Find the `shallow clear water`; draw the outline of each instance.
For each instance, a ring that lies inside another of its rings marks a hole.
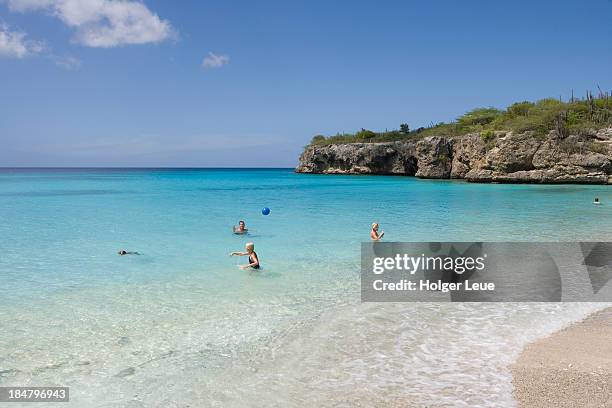
[[[507,365],[525,342],[548,333],[605,305],[583,304],[537,305],[417,304],[359,305],[359,243],[368,239],[370,222],[379,221],[388,241],[546,241],[609,240],[612,236],[612,189],[607,186],[490,185],[396,177],[298,175],[284,170],[0,170],[0,385],[69,385],[74,406],[215,406],[304,406],[304,394],[321,405],[353,405],[358,400],[379,404],[474,405],[492,403],[513,405]],[[242,250],[246,241],[254,241],[264,269],[248,273],[237,268],[247,260],[228,256],[230,251]],[[246,237],[231,235],[231,226],[243,218],[252,233]],[[117,256],[120,248],[142,252],[141,256]],[[260,213],[263,205],[272,208],[267,218]],[[590,204],[597,195],[604,205]]]

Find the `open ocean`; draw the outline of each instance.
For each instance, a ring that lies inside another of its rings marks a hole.
[[[370,223],[380,222],[387,241],[612,241],[612,190],[611,186],[470,184],[460,181],[421,180],[407,177],[304,175],[281,169],[0,169],[0,385],[70,386],[71,407],[222,407],[375,406],[515,406],[508,367],[526,342],[548,334],[607,304],[435,304],[431,303],[361,304],[359,298],[360,242],[369,240]],[[237,268],[247,258],[229,257],[230,251],[243,250],[245,242],[254,241],[263,269],[254,273]],[[248,237],[232,235],[230,228],[243,218],[251,231]],[[118,249],[138,251],[143,255],[117,256]],[[271,208],[270,216],[261,215],[262,206]],[[591,205],[597,195],[604,205]]]

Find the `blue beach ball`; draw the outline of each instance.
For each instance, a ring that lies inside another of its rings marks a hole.
[[[270,214],[270,209],[268,207],[264,207],[262,210],[262,214],[266,216]]]

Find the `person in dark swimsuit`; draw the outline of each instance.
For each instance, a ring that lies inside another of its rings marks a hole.
[[[131,251],[121,250],[117,253],[121,256],[130,255],[140,255],[140,253],[135,251]]]
[[[245,247],[246,252],[233,252],[229,255],[234,256],[234,255],[239,256],[248,256],[249,264],[247,265],[241,265],[240,268],[243,269],[251,268],[256,269],[260,269],[260,263],[257,254],[254,250],[254,243],[247,243]]]

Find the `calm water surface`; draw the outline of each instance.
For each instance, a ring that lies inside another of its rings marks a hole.
[[[359,243],[368,238],[370,223],[377,220],[390,241],[606,241],[612,239],[612,189],[608,186],[491,185],[397,177],[299,175],[285,169],[252,170],[5,170],[0,175],[0,385],[68,385],[73,406],[279,406],[379,404],[484,405],[514,406],[507,367],[526,341],[547,334],[605,304],[511,305],[359,304]],[[229,252],[242,249],[247,241],[254,242],[264,268],[259,272],[242,272],[237,266],[247,260],[228,256]],[[231,235],[231,227],[243,218],[251,232],[247,237]],[[115,253],[122,248],[139,252],[143,255],[120,257]],[[604,202],[600,207],[590,204],[596,195]],[[272,210],[267,218],[259,212],[265,205]]]

